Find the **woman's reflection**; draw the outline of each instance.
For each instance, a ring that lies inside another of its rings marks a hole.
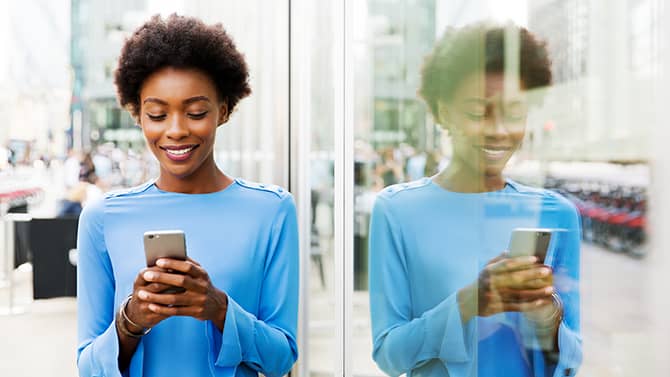
[[[550,63],[545,45],[525,29],[510,25],[494,26],[484,23],[446,31],[424,63],[420,93],[435,119],[450,135],[453,149],[449,165],[433,177],[387,187],[377,197],[372,215],[370,241],[370,294],[374,349],[373,356],[380,368],[390,375],[474,376],[573,376],[581,361],[581,340],[579,334],[579,217],[571,203],[554,192],[525,186],[505,178],[503,168],[524,139],[528,110],[551,80]],[[545,261],[533,256],[511,256],[506,253],[512,231],[520,227],[553,229],[552,240]]]

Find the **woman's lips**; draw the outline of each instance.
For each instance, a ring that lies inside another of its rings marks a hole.
[[[170,160],[179,162],[180,161],[184,161],[188,159],[193,153],[193,151],[200,145],[187,145],[183,146],[165,146],[159,147],[165,151],[166,155]]]
[[[478,147],[483,153],[487,161],[498,162],[504,160],[511,150],[511,148],[507,147],[495,147],[482,146]]]

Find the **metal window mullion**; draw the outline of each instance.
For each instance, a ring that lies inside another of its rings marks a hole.
[[[310,257],[311,239],[311,196],[310,177],[311,123],[311,99],[310,95],[311,83],[311,63],[309,45],[310,28],[308,23],[293,21],[309,19],[309,0],[288,0],[289,58],[289,128],[288,133],[290,145],[288,159],[290,167],[289,177],[290,189],[296,199],[298,220],[300,252],[300,290],[299,319],[297,340],[300,351],[300,359],[294,370],[299,377],[307,377],[310,373],[309,361],[310,357],[309,340],[309,304],[311,265]]]
[[[336,77],[339,93],[338,97],[340,102],[335,104],[335,112],[340,114],[341,118],[334,124],[342,126],[336,129],[336,154],[335,158],[336,174],[335,184],[339,206],[336,211],[337,217],[335,221],[340,230],[336,229],[336,248],[340,253],[336,258],[336,263],[340,264],[336,273],[339,280],[336,285],[338,292],[339,303],[338,307],[341,318],[337,323],[341,327],[338,332],[339,347],[341,354],[341,365],[337,374],[346,377],[352,376],[353,367],[351,347],[352,343],[353,281],[353,245],[354,183],[353,179],[354,167],[354,138],[353,75],[351,33],[353,23],[352,12],[352,1],[344,0],[341,4],[338,24],[342,29],[337,31],[338,38],[337,43],[340,53],[337,57],[342,64],[339,70],[341,77]]]

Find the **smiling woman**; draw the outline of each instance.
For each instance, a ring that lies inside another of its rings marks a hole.
[[[213,152],[217,128],[226,123],[239,100],[250,94],[246,63],[221,25],[208,26],[197,19],[173,15],[164,20],[156,16],[139,28],[124,44],[115,78],[120,103],[127,108],[142,130],[148,146],[160,164],[160,176],[142,186],[111,194],[86,208],[80,218],[78,245],[80,256],[78,267],[78,316],[79,326],[78,367],[82,376],[185,376],[196,375],[281,376],[289,370],[297,358],[296,333],[298,297],[298,242],[295,207],[291,194],[277,186],[257,184],[228,176],[215,165]],[[146,266],[143,245],[144,231],[178,229],[185,235],[189,259],[159,258],[154,266]]]
[[[448,29],[425,60],[420,93],[437,123],[450,134],[453,152],[448,165],[434,176],[388,187],[378,194],[371,216],[370,233],[369,277],[371,320],[373,335],[373,357],[381,369],[390,375],[427,376],[574,376],[581,362],[581,338],[579,332],[579,216],[571,202],[548,190],[527,187],[504,177],[503,169],[524,138],[527,118],[529,90],[551,83],[551,73],[546,47],[526,29],[513,25],[495,25],[480,23],[457,29]],[[521,228],[550,229],[553,244],[547,249],[522,255],[509,244],[512,233],[522,234]]]

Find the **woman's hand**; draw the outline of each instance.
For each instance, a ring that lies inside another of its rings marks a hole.
[[[147,273],[156,273],[161,272],[161,268],[155,267],[146,268],[140,271],[137,276],[134,283],[132,298],[127,304],[125,310],[126,316],[135,324],[142,327],[135,326],[127,321],[123,320],[126,329],[134,333],[140,333],[143,329],[152,327],[168,317],[156,313],[148,309],[148,303],[141,300],[139,292],[143,291],[155,293],[159,293],[167,289],[172,288],[168,285],[149,281],[144,278]]]
[[[156,284],[185,288],[183,293],[161,293],[154,290],[140,289],[137,293],[137,297],[156,318],[164,318],[172,316],[188,316],[203,320],[211,320],[219,329],[223,330],[228,301],[227,295],[213,286],[207,272],[195,261],[191,259],[184,261],[166,258],[156,260],[156,265],[163,270],[158,271],[152,270],[146,271],[142,277],[147,281]]]
[[[551,296],[554,291],[552,284],[553,278],[551,268],[537,263],[537,258],[533,256],[509,257],[504,253],[489,261],[476,281],[459,291],[458,298],[463,324],[475,316],[490,316],[502,312],[529,312],[545,304],[547,300],[551,301]]]

